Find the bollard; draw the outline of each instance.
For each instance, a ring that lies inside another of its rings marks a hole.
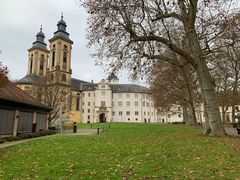
[[[73,133],[77,133],[77,126],[75,121],[73,124]]]
[[[97,127],[97,134],[99,134],[99,124]]]

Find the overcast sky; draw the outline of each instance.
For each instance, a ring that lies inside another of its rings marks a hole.
[[[107,76],[108,74],[102,70],[103,68],[95,65],[94,59],[90,55],[91,50],[86,47],[87,43],[86,35],[87,21],[87,14],[84,8],[80,7],[79,0],[1,0],[0,11],[0,48],[1,52],[0,57],[0,61],[9,68],[11,79],[20,79],[25,76],[27,72],[28,56],[28,50],[36,39],[36,35],[40,29],[40,25],[43,25],[43,31],[45,35],[45,42],[49,46],[48,40],[53,37],[53,33],[57,30],[57,23],[61,17],[61,12],[63,12],[65,20],[67,24],[67,32],[70,33],[70,38],[74,43],[72,49],[72,77],[87,81],[95,80],[93,82],[98,82]],[[128,78],[126,73],[118,75],[121,83],[129,83]]]

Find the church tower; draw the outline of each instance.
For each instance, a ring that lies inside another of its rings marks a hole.
[[[42,33],[42,28],[41,26],[39,34],[38,32],[36,36],[36,41],[35,41],[30,49],[28,49],[29,54],[28,66],[28,75],[32,75],[45,76],[47,71],[48,57],[49,52],[44,41],[45,36],[43,32]]]
[[[70,86],[71,84],[71,76],[72,72],[71,65],[71,51],[73,42],[69,38],[69,34],[66,30],[67,24],[66,26],[66,22],[63,19],[63,14],[60,21],[57,24],[58,29],[57,30],[54,34],[53,38],[49,39],[50,45],[50,52],[49,65],[48,78],[50,79],[50,83],[53,84],[58,83],[65,86]]]

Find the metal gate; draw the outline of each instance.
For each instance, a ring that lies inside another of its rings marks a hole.
[[[46,128],[46,114],[37,114],[36,119],[37,128],[36,129],[38,132],[40,129],[45,130]]]
[[[20,111],[19,116],[18,127],[18,131],[23,132],[32,132],[33,117],[33,113],[29,112],[24,112]]]
[[[8,134],[13,133],[14,122],[15,112],[14,110],[10,110],[0,109],[0,134]]]

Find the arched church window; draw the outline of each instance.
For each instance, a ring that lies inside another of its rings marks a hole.
[[[30,63],[30,73],[33,73],[33,60],[31,60]]]
[[[39,74],[42,75],[43,75],[44,63],[44,55],[41,55],[40,62],[40,69]]]
[[[52,54],[52,67],[56,66],[55,65],[55,51],[53,51]]]
[[[66,70],[67,62],[67,52],[65,50],[63,53],[63,70]]]

